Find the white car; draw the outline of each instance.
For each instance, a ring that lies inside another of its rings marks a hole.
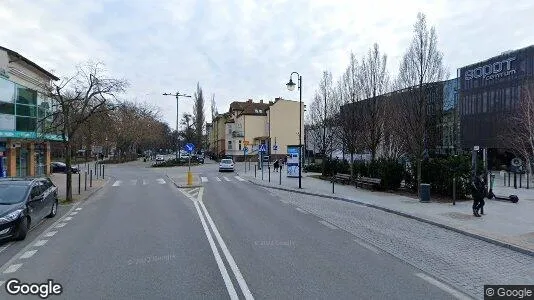
[[[222,159],[219,164],[219,172],[228,171],[234,172],[234,163],[232,159]]]
[[[161,161],[165,161],[165,159],[163,155],[157,155],[156,157],[156,161],[159,162]]]

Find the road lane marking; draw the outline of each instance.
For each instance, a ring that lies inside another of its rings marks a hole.
[[[37,241],[34,245],[36,247],[42,246],[47,243],[48,240],[41,240]]]
[[[67,224],[65,223],[60,223],[55,226],[57,228],[61,228],[65,226]]]
[[[68,221],[72,220],[72,217],[66,217],[65,216],[64,221]]]
[[[31,251],[27,251],[20,256],[19,258],[22,259],[26,259],[31,257],[38,251],[36,250],[29,250]]]
[[[228,272],[225,267],[219,252],[211,235],[205,221],[198,204],[198,202],[193,202],[201,221],[202,226],[206,235],[217,264],[228,292],[231,299],[235,300],[239,300],[237,293],[229,276]]]
[[[230,181],[231,181],[228,177],[224,176],[223,175],[224,180],[229,182]]]
[[[215,177],[216,181],[221,182],[221,179],[219,177]]]
[[[471,298],[457,290],[423,273],[417,273],[414,275],[439,288],[455,297],[457,299],[471,299]]]
[[[247,300],[254,299],[241,272],[240,271],[233,257],[230,253],[226,245],[219,232],[207,210],[203,202],[199,200],[198,204],[199,203],[211,227],[227,261],[230,266],[239,285],[243,294]]]
[[[8,242],[7,244],[1,247],[0,248],[0,253],[6,250],[9,246],[13,244],[12,242]]]
[[[159,184],[165,184],[166,183],[164,179],[160,178],[158,178],[157,181]]]
[[[83,209],[79,207],[74,210],[79,211]]]
[[[121,185],[121,181],[115,181],[112,186],[120,186]]]
[[[58,231],[51,231],[47,233],[43,236],[47,237],[51,237],[55,235]]]
[[[3,273],[7,274],[8,273],[13,273],[17,271],[22,265],[22,263],[18,264],[16,264],[10,265],[6,270],[5,269]]]
[[[73,212],[69,215],[74,216],[78,214],[78,212]]]
[[[355,239],[354,241],[361,246],[375,253],[375,254],[379,254],[382,252],[379,249],[369,244]]]
[[[188,193],[191,194],[197,193],[199,189],[200,188],[195,188],[191,190],[190,189]]]
[[[242,181],[247,181],[239,176],[234,176],[237,180]]]
[[[130,185],[136,185],[137,183],[137,179],[134,179],[130,180]]]
[[[323,220],[320,220],[319,223],[320,223],[331,229],[338,229],[337,227]]]
[[[302,209],[298,207],[295,208],[295,209],[300,212],[305,214],[309,214],[307,212]]]
[[[208,182],[209,181],[207,177],[201,177],[201,182]]]
[[[145,179],[142,180],[142,185],[147,185],[147,183]]]

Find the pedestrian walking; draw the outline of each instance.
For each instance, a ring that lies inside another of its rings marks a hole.
[[[276,160],[275,161],[273,164],[274,168],[274,172],[278,172],[279,166],[279,162],[280,161]]]
[[[481,174],[479,175],[474,177],[472,181],[471,187],[473,199],[473,205],[472,207],[473,211],[473,215],[477,217],[481,217],[480,213],[479,215],[479,210],[481,210],[485,204],[484,200],[486,187],[483,179],[483,175]]]

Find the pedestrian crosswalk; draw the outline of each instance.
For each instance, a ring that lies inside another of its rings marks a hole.
[[[201,176],[200,178],[202,183],[217,182],[223,182],[221,181],[228,182],[237,182],[237,181],[241,182],[246,181],[246,180],[239,176],[219,176],[213,177]]]
[[[170,180],[161,178],[153,179],[146,179],[140,178],[138,179],[126,179],[128,180],[120,179],[113,181],[112,185],[113,187],[126,186],[138,186],[157,185],[161,185],[172,182]],[[239,176],[200,176],[200,182],[203,184],[214,183],[231,182],[235,183],[242,182],[246,182],[247,180]]]
[[[130,186],[141,185],[143,186],[151,184],[167,184],[166,180],[162,178],[159,178],[155,180],[138,179],[122,180],[115,180],[112,185],[113,187],[124,186]]]

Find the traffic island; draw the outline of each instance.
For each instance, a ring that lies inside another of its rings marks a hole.
[[[200,177],[196,174],[188,172],[183,173],[185,174],[173,175],[166,175],[169,179],[176,187],[181,188],[185,188],[202,187],[201,180],[200,182]]]

